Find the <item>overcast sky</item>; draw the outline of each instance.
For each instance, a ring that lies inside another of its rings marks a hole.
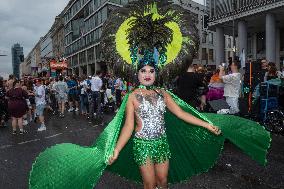
[[[0,56],[0,73],[12,73],[12,67],[11,48],[15,43],[19,43],[24,49],[24,55],[26,56],[39,40],[41,36],[44,36],[53,24],[55,16],[57,16],[64,8],[67,4],[69,0],[0,0],[0,54],[4,51],[9,56]],[[193,0],[202,4],[203,4],[203,0]]]

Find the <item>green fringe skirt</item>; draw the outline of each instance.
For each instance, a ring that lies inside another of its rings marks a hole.
[[[163,163],[168,160],[170,159],[171,155],[167,138],[166,134],[165,134],[160,137],[155,139],[143,139],[134,137],[133,142],[133,152],[134,160],[138,165],[139,166],[145,165],[148,158],[152,163],[156,164]]]

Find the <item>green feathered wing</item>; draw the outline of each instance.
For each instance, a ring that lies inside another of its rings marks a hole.
[[[169,92],[176,103],[185,111],[208,122],[210,122],[222,129],[222,136],[216,136],[202,127],[191,125],[179,119],[168,110],[165,115],[166,129],[169,144],[172,155],[170,162],[170,167],[168,179],[170,183],[176,183],[188,180],[191,176],[205,172],[213,166],[217,160],[223,148],[224,140],[228,139],[256,161],[263,165],[266,165],[266,155],[271,141],[270,134],[260,125],[255,122],[235,116],[228,115],[206,114],[202,114],[198,112],[176,96]],[[48,149],[39,155],[34,164],[30,175],[29,186],[30,189],[43,189],[47,188],[58,189],[92,189],[99,179],[105,169],[106,169],[128,179],[137,182],[141,182],[139,170],[133,159],[132,147],[133,145],[133,136],[120,153],[119,157],[113,165],[109,166],[106,163],[115,146],[125,119],[125,109],[129,94],[127,94],[124,99],[119,111],[98,138],[92,147],[83,147],[72,144],[59,144]]]

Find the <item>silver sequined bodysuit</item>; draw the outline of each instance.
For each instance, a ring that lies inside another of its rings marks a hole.
[[[163,96],[160,94],[156,93],[149,95],[147,95],[143,96],[141,91],[139,92],[142,94],[136,94],[136,98],[140,104],[138,107],[135,111],[142,124],[142,128],[138,131],[135,133],[135,137],[143,139],[155,139],[160,137],[165,134],[165,124],[164,119],[165,107],[166,107]]]

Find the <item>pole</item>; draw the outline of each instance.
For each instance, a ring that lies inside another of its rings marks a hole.
[[[235,0],[233,0],[233,11],[232,14],[233,12],[232,18],[233,16],[233,62],[235,59],[236,53],[235,38]]]
[[[249,105],[249,109],[248,107],[249,114],[251,112],[252,102],[252,77],[253,79],[252,74],[252,70],[253,72],[252,67],[252,63],[250,60],[249,67],[250,65],[249,74],[249,88],[250,86],[249,93],[249,100],[248,98],[249,102],[248,101]]]

